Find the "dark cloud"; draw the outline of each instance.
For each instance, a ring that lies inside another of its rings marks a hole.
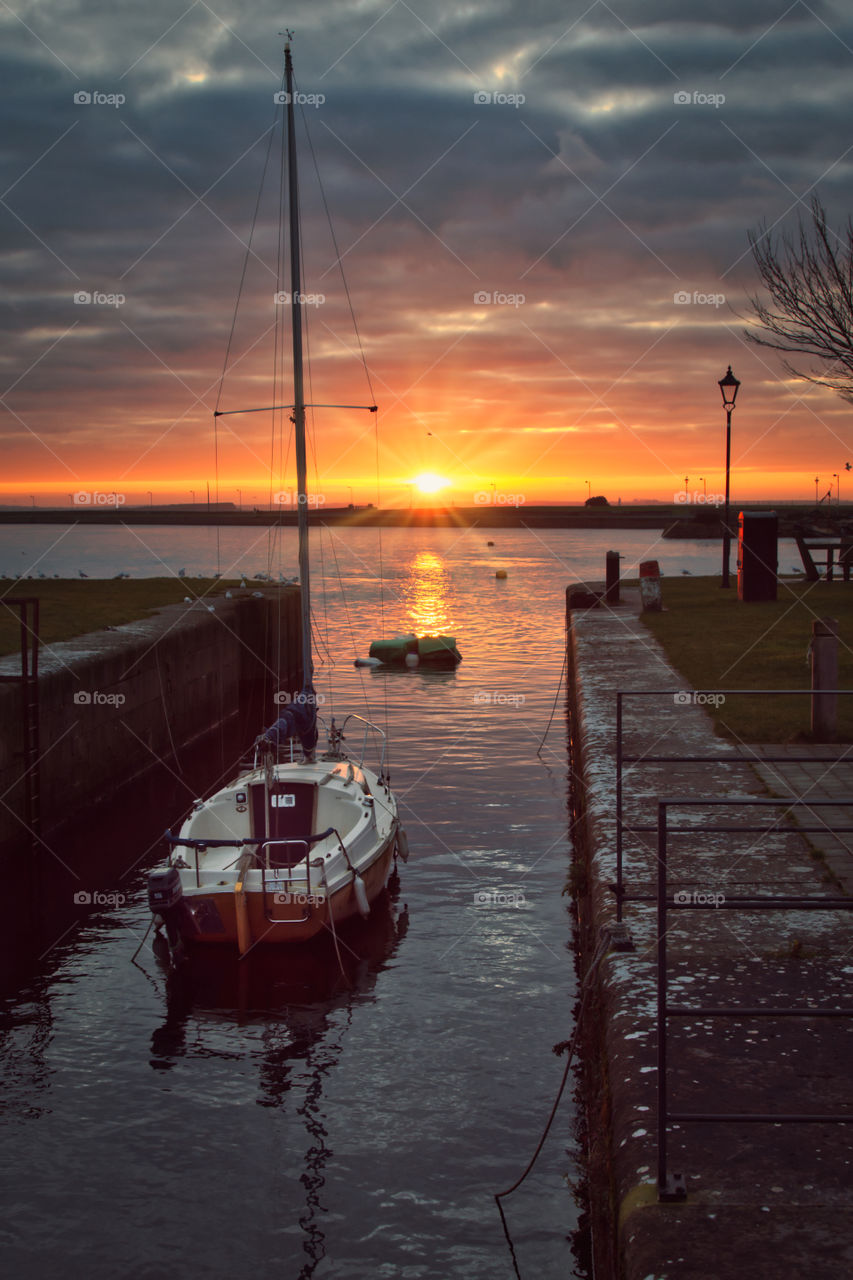
[[[777,419],[779,454],[794,457],[798,430],[809,472],[839,450],[840,409],[826,393],[808,391],[804,409],[772,356],[741,345],[746,296],[756,285],[746,245],[748,228],[795,217],[816,183],[836,224],[853,208],[853,169],[849,138],[853,18],[833,5],[722,4],[709,19],[685,11],[684,4],[478,3],[456,11],[438,2],[359,5],[319,0],[293,16],[299,91],[326,99],[303,108],[370,358],[394,426],[418,430],[430,413],[474,438],[523,416],[570,429],[557,471],[570,473],[580,439],[601,430],[654,434],[662,467],[682,470],[706,414],[715,422],[714,379],[733,360],[750,389],[738,421],[771,463]],[[0,266],[4,297],[0,370],[10,412],[0,418],[11,474],[33,480],[57,471],[44,442],[77,468],[99,451],[113,469],[155,476],[209,446],[210,419],[280,78],[281,20],[273,4],[241,7],[48,3],[2,11],[4,124],[0,161]],[[311,322],[316,378],[334,390],[356,369],[346,301],[309,156],[302,154],[306,286],[325,295]],[[255,344],[272,321],[276,255],[274,184],[262,203],[235,342],[237,395],[253,393],[270,361]],[[520,467],[536,467],[536,448],[516,439]],[[80,292],[122,301],[75,303]],[[479,303],[480,292],[524,301]],[[512,457],[505,437],[494,460]],[[263,429],[245,427],[253,448]]]

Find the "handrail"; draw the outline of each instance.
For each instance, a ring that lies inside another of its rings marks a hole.
[[[853,1017],[853,1007],[785,1005],[767,1007],[669,1004],[668,997],[667,945],[671,924],[669,914],[674,911],[761,910],[853,910],[853,897],[806,894],[760,894],[737,896],[706,893],[700,898],[680,892],[669,894],[669,836],[674,831],[667,821],[669,809],[677,808],[721,808],[750,805],[763,809],[799,806],[837,808],[850,807],[847,799],[795,798],[737,797],[663,797],[658,799],[657,886],[657,1129],[658,1160],[657,1177],[658,1198],[664,1202],[686,1199],[685,1175],[672,1173],[668,1166],[667,1134],[669,1124],[698,1123],[853,1123],[853,1112],[838,1113],[699,1111],[674,1111],[669,1105],[667,1021],[672,1017],[750,1019],[756,1017],[786,1017],[828,1018]],[[706,825],[705,833],[714,833],[720,828]]]
[[[198,838],[190,839],[174,836],[168,829],[164,834],[164,839],[173,846],[187,847],[203,851],[208,848],[223,848],[230,847],[237,848],[245,845],[269,843],[269,836],[246,837],[235,839]],[[305,843],[311,844],[323,839],[332,834],[337,834],[334,828],[330,827],[324,831],[301,838]]]
[[[683,688],[621,689],[616,691],[615,813],[616,879],[611,887],[616,899],[617,922],[622,922],[624,902],[652,901],[653,897],[632,893],[626,889],[624,881],[624,834],[639,834],[656,830],[656,826],[643,825],[626,822],[624,817],[625,795],[625,765],[695,764],[759,765],[793,763],[810,763],[816,758],[812,755],[783,755],[749,752],[748,744],[734,745],[718,754],[688,755],[628,754],[624,749],[625,734],[624,719],[626,698],[664,697],[693,699],[714,696],[730,697],[739,696],[814,696],[813,689],[733,689]],[[853,763],[853,756],[820,757],[825,764]],[[844,689],[821,691],[849,696],[853,695],[853,689]],[[673,707],[677,708],[685,704],[673,702]]]

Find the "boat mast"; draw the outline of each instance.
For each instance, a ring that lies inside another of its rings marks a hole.
[[[295,427],[295,450],[297,477],[298,531],[298,566],[301,591],[301,619],[303,675],[303,691],[313,691],[313,665],[311,641],[309,543],[305,426],[305,405],[303,381],[301,270],[293,73],[289,38],[285,46],[285,71],[290,252],[291,318],[294,390],[293,420]]]

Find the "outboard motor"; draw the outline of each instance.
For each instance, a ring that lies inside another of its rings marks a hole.
[[[178,869],[172,866],[151,871],[148,876],[148,901],[151,912],[163,921],[171,952],[179,959],[183,954],[182,924],[186,921],[188,909],[183,899],[181,882]]]

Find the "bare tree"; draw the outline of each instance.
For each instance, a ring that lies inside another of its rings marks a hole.
[[[793,375],[835,390],[846,400],[853,402],[853,219],[848,219],[845,241],[828,226],[824,208],[816,196],[811,201],[811,225],[799,218],[797,233],[774,238],[765,225],[748,235],[753,256],[763,284],[770,295],[769,304],[754,296],[749,301],[760,328],[747,330],[745,336],[754,343],[789,354],[811,357],[817,364],[807,369],[784,360],[785,368]]]

